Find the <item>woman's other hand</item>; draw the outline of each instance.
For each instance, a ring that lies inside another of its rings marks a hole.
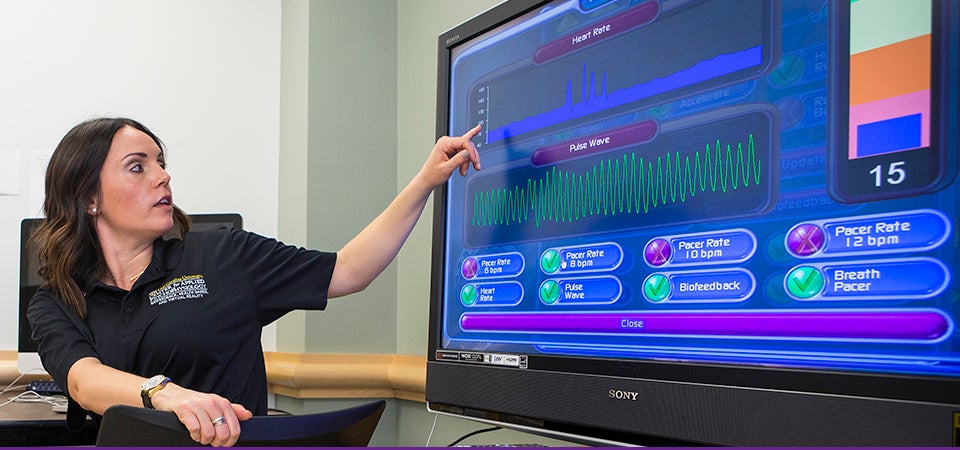
[[[174,412],[189,431],[192,439],[203,445],[222,446],[233,446],[239,438],[241,430],[239,422],[252,418],[252,413],[241,405],[231,403],[226,399],[217,395],[198,392],[178,386],[170,382],[166,387],[153,395],[152,402],[157,409]]]

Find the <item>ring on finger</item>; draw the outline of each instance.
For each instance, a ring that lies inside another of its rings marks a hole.
[[[220,416],[210,422],[216,427],[218,427],[225,424],[225,420],[224,416]]]

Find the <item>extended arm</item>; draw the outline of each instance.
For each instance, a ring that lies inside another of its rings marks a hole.
[[[396,256],[418,220],[433,189],[443,183],[458,169],[464,177],[471,164],[478,171],[480,167],[479,155],[471,140],[480,130],[480,125],[458,137],[444,137],[438,140],[426,162],[419,172],[382,213],[339,251],[327,297],[334,298],[363,290],[385,269]]]

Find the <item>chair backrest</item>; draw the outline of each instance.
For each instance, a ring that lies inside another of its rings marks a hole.
[[[345,446],[367,446],[385,408],[386,401],[379,400],[354,407],[334,411],[300,415],[284,415],[256,416],[241,423],[241,434],[236,446],[256,446],[265,447],[288,446],[320,446],[324,447]],[[121,405],[117,405],[107,409],[102,418],[96,446],[200,446],[191,439],[187,430],[174,413]]]

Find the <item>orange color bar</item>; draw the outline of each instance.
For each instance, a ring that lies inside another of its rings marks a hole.
[[[855,54],[850,56],[850,106],[918,91],[930,89],[931,83],[930,57],[931,53],[931,36],[928,34],[911,39]]]

